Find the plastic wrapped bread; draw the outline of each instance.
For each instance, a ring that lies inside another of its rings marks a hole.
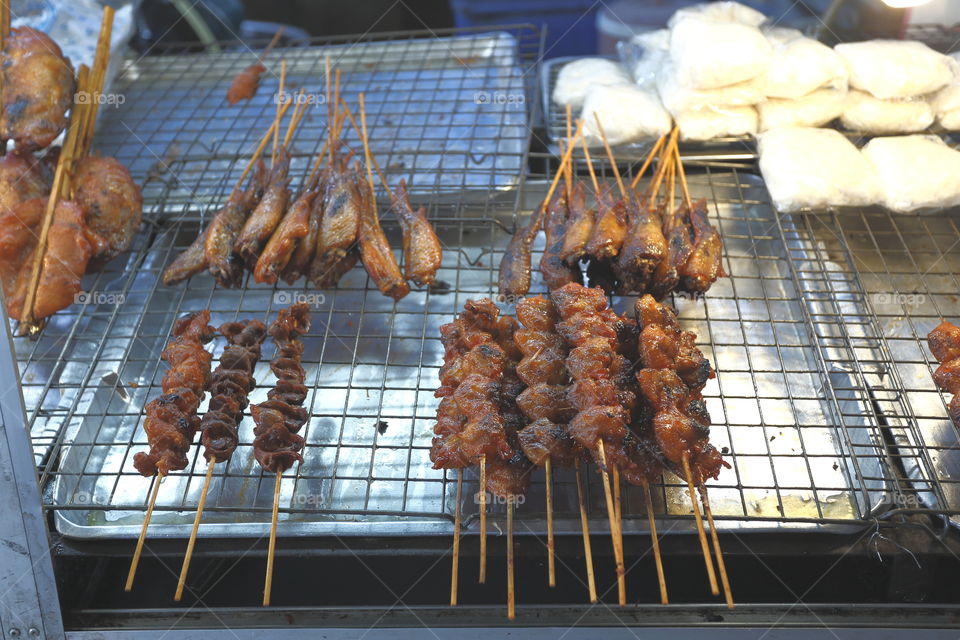
[[[873,167],[880,179],[883,205],[895,212],[910,212],[928,209],[940,209],[960,205],[960,152],[951,148],[938,137],[921,135],[875,138],[864,146],[862,154]]]
[[[881,197],[879,180],[872,166],[853,143],[836,130],[830,129],[788,127],[768,131],[758,136],[759,167],[774,204],[781,211],[788,212],[806,209],[821,209],[838,206],[862,206],[878,203]]]
[[[798,99],[819,89],[830,88],[847,90],[847,70],[843,59],[831,48],[811,38],[791,36],[793,30],[779,29],[766,35],[773,46],[773,53],[770,66],[765,76],[766,95],[773,98]]]
[[[663,107],[656,93],[641,88],[631,83],[607,86],[593,86],[587,95],[581,115],[585,140],[589,146],[602,146],[602,140],[596,120],[599,118],[608,141],[612,146],[644,139],[657,138],[669,132],[672,123],[670,115]]]
[[[717,108],[709,107],[685,111],[678,114],[675,119],[680,131],[680,138],[689,141],[705,141],[725,137],[738,137],[756,134],[758,129],[758,117],[756,109],[750,105],[746,107],[729,107]]]
[[[677,21],[671,29],[670,42],[670,57],[681,85],[694,89],[707,90],[720,88],[744,82],[765,74],[771,65],[772,47],[758,27],[734,22],[719,22],[701,17],[691,16]]]
[[[773,98],[757,105],[759,117],[759,130],[763,131],[784,127],[818,127],[824,125],[837,118],[842,114],[846,106],[847,92],[835,89],[820,89],[800,98],[791,100]]]
[[[758,27],[768,19],[764,14],[750,7],[735,1],[720,1],[703,3],[679,9],[672,15],[668,22],[668,27],[671,28],[683,18],[694,17],[722,22],[730,22],[744,24],[749,26]]]
[[[669,47],[670,33],[668,29],[660,29],[642,33],[634,36],[629,43],[630,49],[630,54],[625,56],[623,47],[620,54],[629,60],[628,67],[632,69],[632,74],[635,82],[642,87],[655,89],[657,74],[669,58]]]
[[[931,106],[941,127],[949,131],[960,130],[960,72],[953,80],[953,82],[939,91],[931,100]],[[960,51],[950,55],[955,60],[960,62]]]
[[[710,107],[715,108],[749,106],[762,102],[765,98],[763,79],[756,79],[719,89],[709,90],[701,90],[691,89],[682,84],[676,74],[674,66],[669,63],[662,67],[657,75],[657,89],[663,104],[671,114],[675,116],[686,111]]]
[[[564,65],[559,72],[552,96],[553,101],[562,106],[569,106],[575,111],[582,108],[585,97],[592,86],[620,84],[630,82],[630,77],[621,65],[617,62],[602,58],[583,58]]]
[[[835,50],[847,65],[850,87],[870,93],[878,99],[910,98],[938,91],[954,79],[957,62],[950,57],[937,52],[921,42],[897,40],[872,40],[867,42],[837,44]]]
[[[930,104],[924,98],[881,100],[863,91],[849,91],[841,118],[841,122],[846,129],[853,131],[872,134],[888,134],[920,132],[928,128],[934,121],[934,113]]]

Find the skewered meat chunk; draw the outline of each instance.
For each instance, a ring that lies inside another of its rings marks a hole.
[[[954,424],[960,426],[960,378],[960,328],[945,320],[928,334],[928,345],[931,352],[940,364],[932,376],[938,388],[953,395],[948,406],[948,413]]]
[[[172,337],[160,357],[170,365],[162,381],[162,395],[146,404],[144,427],[150,446],[150,452],[138,452],[134,457],[134,466],[143,476],[166,475],[171,471],[184,469],[188,464],[187,453],[201,421],[196,412],[209,382],[212,356],[202,345],[213,338],[215,331],[209,324],[210,312],[203,309],[180,318],[174,323]]]
[[[707,216],[706,203],[705,198],[694,203],[693,209],[688,213],[693,230],[693,247],[686,263],[680,272],[683,289],[693,292],[706,292],[718,278],[726,276],[721,263],[722,255],[722,241],[718,231],[711,225]]]
[[[12,29],[6,40],[2,70],[2,111],[0,115],[0,139],[14,140],[19,150],[30,151],[48,147],[67,125],[66,114],[73,100],[74,70],[69,60],[63,55],[59,46],[47,35],[30,27],[23,26]]]
[[[197,237],[186,250],[177,256],[174,260],[164,271],[162,278],[163,285],[173,286],[201,272],[207,268],[207,261],[205,251],[206,241],[210,231],[209,225]]]
[[[318,173],[316,178],[315,193],[309,212],[306,232],[299,240],[288,263],[283,272],[283,278],[288,284],[292,284],[303,275],[308,274],[315,253],[324,210],[325,190],[328,180],[329,169],[325,168]]]
[[[687,263],[693,250],[690,228],[685,222],[688,212],[684,207],[678,207],[664,224],[667,242],[667,254],[664,260],[659,264],[654,272],[650,284],[649,291],[657,300],[662,299],[677,288],[680,283],[680,273]]]
[[[426,286],[434,282],[437,270],[440,268],[442,260],[442,249],[435,231],[426,216],[426,211],[424,206],[415,211],[410,203],[405,180],[401,179],[393,194],[392,208],[401,226],[403,239],[404,271],[405,278],[421,286]]]
[[[943,363],[956,358],[960,357],[960,328],[948,321],[944,320],[933,330],[928,335],[928,345],[932,353],[938,362]]]
[[[530,472],[533,468],[521,449],[516,448],[512,457],[506,460],[498,459],[488,460],[486,472],[486,490],[495,496],[510,501],[526,494],[530,485]]]
[[[621,200],[615,198],[609,186],[603,186],[601,193],[597,195],[598,203],[598,208],[594,225],[586,247],[587,254],[599,260],[609,260],[617,256],[627,235],[627,215],[625,203]]]
[[[134,182],[130,173],[116,158],[88,156],[79,162],[73,177],[73,182],[76,186],[75,198],[87,211],[87,223],[92,232],[105,240],[107,246],[93,258],[108,260],[128,249],[140,225],[143,200],[139,186]]]
[[[543,203],[533,212],[525,228],[517,230],[512,237],[501,260],[499,267],[499,291],[501,295],[512,296],[522,296],[529,291],[531,280],[531,247],[538,231],[542,225],[546,214],[547,203]]]
[[[17,278],[21,272],[27,277],[30,269],[24,270],[24,266],[28,264],[38,242],[39,227],[43,219],[47,204],[47,198],[36,197],[18,203],[0,213],[0,281],[9,306],[15,296]]]
[[[294,254],[298,244],[309,233],[309,220],[317,192],[315,184],[308,186],[290,206],[279,225],[270,238],[257,260],[253,273],[255,282],[272,284],[276,283],[281,272],[286,268]]]
[[[260,199],[267,184],[267,170],[261,160],[245,191],[241,191],[239,187],[235,188],[227,202],[214,216],[205,232],[204,255],[208,268],[220,286],[230,288],[239,286],[242,278],[242,260],[234,251],[234,246],[247,218]],[[177,271],[169,273],[171,280],[193,269],[193,264],[177,265]]]
[[[359,193],[353,186],[358,177],[347,165],[348,160],[344,158],[337,158],[328,174],[324,192],[323,213],[317,238],[315,253],[309,272],[309,279],[316,285],[323,280],[329,281],[331,272],[335,270],[336,265],[352,250],[356,242],[360,224],[360,209],[362,205]]]
[[[614,270],[624,291],[645,292],[654,272],[667,255],[667,243],[662,230],[660,216],[642,203],[633,198],[627,204],[629,227],[618,256],[614,264]]]
[[[582,182],[577,182],[568,198],[568,216],[565,231],[563,235],[563,243],[560,252],[560,258],[572,266],[577,266],[578,262],[587,255],[586,247],[593,230],[595,214],[594,210],[586,208],[585,199],[585,188]]]
[[[682,331],[674,312],[665,305],[656,302],[652,296],[646,295],[636,301],[636,313],[642,327],[638,345],[640,360],[642,367],[675,370],[686,385],[692,389],[702,389],[709,379],[715,377],[710,363],[696,345],[696,335],[688,331]]]
[[[0,158],[0,214],[4,214],[10,211],[20,202],[34,198],[45,198],[49,191],[52,179],[52,173],[44,159],[38,159],[31,154],[16,148]]]
[[[392,250],[380,225],[375,197],[369,182],[363,178],[359,166],[355,167],[356,182],[352,187],[360,204],[360,212],[358,236],[361,260],[371,279],[382,293],[396,300],[400,300],[408,294],[410,289],[403,276]]]
[[[229,341],[220,358],[220,364],[213,373],[210,388],[211,398],[208,409],[201,421],[201,441],[204,447],[204,458],[222,462],[230,458],[239,443],[238,427],[248,403],[248,394],[255,386],[253,371],[260,357],[261,345],[266,335],[266,327],[259,320],[249,320],[245,322],[229,322],[222,325],[218,331]]]
[[[544,223],[546,243],[539,265],[541,274],[549,289],[555,289],[571,282],[582,283],[582,276],[578,266],[572,266],[566,262],[561,257],[566,229],[566,222],[568,213],[566,197],[562,191],[558,191],[550,201]]]
[[[284,215],[290,195],[288,174],[290,161],[290,155],[282,143],[278,149],[263,195],[246,220],[233,246],[233,252],[239,256],[249,268],[253,268],[264,245],[268,242]]]
[[[251,406],[251,411],[255,424],[254,455],[264,470],[275,473],[285,471],[302,460],[301,453],[305,441],[298,433],[309,417],[303,406],[308,391],[304,384],[305,372],[301,363],[304,346],[300,339],[310,328],[309,306],[301,303],[280,311],[277,318],[270,326],[269,333],[277,345],[277,352],[270,365],[278,383],[268,392],[268,401]]]
[[[522,391],[517,398],[517,403],[520,409],[529,420],[545,419],[562,424],[568,423],[575,413],[575,409],[570,403],[567,396],[567,385],[553,385],[545,383],[537,383]]]
[[[262,64],[258,62],[247,67],[235,76],[227,92],[227,101],[231,106],[243,100],[248,100],[254,96],[259,86],[260,76],[266,71],[266,67]]]
[[[535,466],[543,467],[549,459],[553,465],[560,467],[572,467],[577,459],[582,455],[582,449],[567,432],[565,426],[553,422],[545,418],[541,418],[532,422],[519,432],[518,437],[520,445],[525,455]]]

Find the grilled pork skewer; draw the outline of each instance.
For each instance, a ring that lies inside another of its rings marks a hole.
[[[928,334],[928,345],[931,352],[940,364],[932,376],[938,388],[947,393],[953,394],[948,406],[948,413],[954,424],[960,426],[960,382],[960,328],[945,320]]]

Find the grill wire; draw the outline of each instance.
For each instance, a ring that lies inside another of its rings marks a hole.
[[[165,265],[191,242],[239,175],[256,140],[272,118],[275,80],[267,78],[255,101],[231,111],[219,96],[248,61],[235,53],[163,56],[128,63],[112,90],[127,97],[116,113],[104,112],[96,148],[117,155],[145,185],[145,225],[129,252],[83,282],[89,299],[55,315],[37,341],[16,340],[24,395],[47,507],[64,533],[81,537],[137,535],[150,486],[131,466],[132,454],[145,448],[141,408],[158,393],[165,366],[158,359],[177,315],[210,307],[214,324],[247,317],[267,321],[300,295],[313,305],[314,327],[304,341],[311,418],[305,429],[305,463],[284,477],[280,534],[315,532],[402,534],[451,531],[457,476],[430,469],[428,454],[437,401],[433,396],[442,353],[438,331],[470,298],[495,295],[497,266],[512,231],[542,197],[557,160],[542,153],[543,175],[525,175],[530,131],[507,101],[490,113],[473,109],[464,146],[444,145],[454,128],[436,131],[435,89],[402,93],[397,88],[460,77],[457,100],[476,100],[475,93],[522,91],[534,96],[540,33],[518,27],[503,59],[502,41],[483,33],[389,34],[390,42],[366,39],[363,52],[340,40],[282,52],[292,83],[321,87],[325,52],[343,72],[344,95],[352,106],[360,90],[383,97],[368,103],[373,145],[391,181],[415,174],[432,179],[417,183],[412,202],[426,205],[446,250],[437,286],[394,303],[380,294],[359,265],[334,290],[260,286],[249,279],[242,290],[219,290],[205,273],[171,289],[157,282]],[[716,518],[757,529],[871,522],[923,508],[950,510],[951,477],[938,466],[953,443],[930,443],[933,432],[944,427],[944,407],[929,378],[930,357],[921,340],[941,314],[956,307],[956,247],[940,248],[959,232],[950,219],[906,219],[880,214],[777,215],[759,178],[736,169],[708,166],[689,178],[692,195],[708,198],[711,218],[725,239],[724,267],[732,277],[719,281],[704,298],[674,297],[684,328],[691,329],[719,373],[704,391],[713,420],[712,440],[733,467],[708,485]],[[241,444],[229,464],[217,466],[201,534],[256,536],[268,526],[273,484],[252,461],[252,420],[241,423]],[[191,467],[164,480],[151,531],[186,536],[206,466],[194,446]],[[671,475],[654,488],[655,512],[674,528],[690,528],[690,508],[683,483]],[[323,143],[325,117],[322,107],[311,114],[296,139],[292,175],[299,176]],[[579,531],[574,477],[555,472],[554,509],[559,532]],[[544,476],[536,471],[532,489],[517,514],[520,533],[541,533],[544,526]],[[914,289],[889,289],[900,281],[924,288],[925,306],[905,311],[878,305],[878,295]],[[624,494],[624,529],[645,531],[642,493],[627,487]],[[602,488],[592,468],[587,474],[592,529],[606,530]],[[467,529],[476,522],[476,474],[467,471],[463,505]],[[272,384],[267,343],[250,402],[261,401]],[[393,248],[399,247],[399,229],[389,214],[382,221]],[[424,57],[424,42],[439,43],[446,55]],[[526,102],[526,119],[538,119],[537,100]],[[498,153],[487,147],[492,131],[500,133]],[[613,299],[618,312],[631,308],[633,299]],[[602,179],[611,180],[610,167],[598,160]],[[546,291],[537,275],[531,294]],[[929,408],[914,396],[939,401]],[[491,505],[495,522],[503,507]],[[369,70],[392,69],[385,77]]]

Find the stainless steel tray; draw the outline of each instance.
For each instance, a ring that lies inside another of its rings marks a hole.
[[[46,472],[49,482],[46,500],[60,533],[77,538],[132,537],[138,535],[150,482],[132,471],[131,456],[146,446],[141,424],[143,404],[156,394],[164,368],[157,358],[177,313],[211,307],[215,322],[250,317],[266,320],[299,295],[315,304],[313,329],[305,340],[311,420],[306,429],[306,462],[283,480],[279,535],[418,535],[451,532],[456,476],[430,469],[428,453],[437,400],[432,395],[442,354],[437,327],[452,318],[468,298],[495,294],[497,264],[513,227],[542,197],[546,185],[530,183],[518,194],[503,194],[484,203],[426,203],[446,248],[440,286],[394,303],[379,294],[361,269],[354,269],[334,291],[258,287],[252,281],[238,291],[216,290],[207,274],[173,289],[157,285],[158,274],[174,253],[191,242],[199,228],[195,217],[163,225],[141,243],[135,271],[123,283],[124,303],[81,307],[59,360],[60,370],[85,372],[75,391],[82,398]],[[720,528],[844,530],[862,526],[889,506],[890,475],[864,375],[850,363],[870,352],[840,332],[865,311],[854,301],[844,301],[843,315],[822,314],[817,300],[807,300],[811,284],[802,265],[813,264],[823,282],[850,268],[842,260],[814,262],[818,250],[799,243],[773,212],[759,177],[731,172],[691,176],[691,192],[711,199],[711,215],[725,237],[724,265],[732,277],[719,281],[706,297],[674,299],[684,326],[694,331],[719,374],[704,391],[715,423],[711,440],[726,451],[733,467],[709,486]],[[250,452],[251,420],[241,424],[241,445],[230,462],[216,469],[200,536],[260,536],[267,530],[274,478],[262,475]],[[194,448],[191,468],[164,480],[150,536],[187,536],[206,466]],[[685,486],[670,475],[653,492],[662,532],[690,531],[692,524]],[[557,532],[579,532],[574,480],[563,471],[554,479]],[[518,509],[518,533],[540,535],[544,530],[543,479],[538,471],[526,503]],[[629,533],[647,530],[641,491],[625,489],[624,527]],[[594,531],[607,529],[602,493],[591,471],[589,505]],[[475,476],[468,474],[463,497],[466,533],[476,533]],[[258,366],[252,402],[262,399],[271,381],[265,361]],[[394,246],[399,246],[397,227],[389,217],[384,223]],[[491,526],[502,526],[502,513],[494,508]],[[628,308],[633,300],[615,298],[616,309]],[[545,290],[537,277],[533,292]]]

